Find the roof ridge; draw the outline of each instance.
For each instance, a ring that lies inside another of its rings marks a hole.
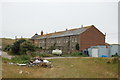
[[[87,28],[94,27],[94,25],[89,25],[91,26],[86,26],[82,28]]]
[[[74,28],[72,29],[61,31],[50,33],[45,34],[42,36],[53,34],[57,33],[55,34],[57,34],[68,31],[80,29],[81,28]]]
[[[45,37],[46,37],[58,34],[63,34],[65,32],[70,31],[74,31],[80,29],[87,29],[94,26],[95,25],[89,25],[91,26],[80,27],[82,28],[78,27],[80,28],[74,28],[66,30],[59,31],[57,32],[47,33],[42,35],[38,35],[38,37],[36,38]]]

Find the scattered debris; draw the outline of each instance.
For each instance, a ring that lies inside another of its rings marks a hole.
[[[27,71],[25,71],[26,74],[31,74]]]
[[[49,61],[40,57],[36,57],[31,60],[30,61],[28,65],[30,67],[37,65],[38,66],[46,67],[50,67],[51,68],[52,67],[52,63]]]
[[[108,64],[109,64],[112,62],[110,61],[105,62]]]
[[[19,74],[22,74],[24,72],[21,70],[20,69]]]
[[[17,63],[16,65],[21,66],[26,66],[31,67],[36,66],[49,67],[49,68],[53,67],[52,62],[49,61],[40,57],[34,57],[36,58],[32,58],[29,62],[30,63],[25,64],[21,64]],[[11,64],[15,64],[13,63],[8,63]]]
[[[10,62],[9,64],[15,64],[11,62]]]
[[[27,66],[27,64],[16,64],[19,66]]]
[[[73,65],[70,66],[73,67]]]
[[[9,63],[6,61],[4,61],[4,63]]]
[[[117,58],[113,58],[105,63],[109,64],[111,63],[115,63],[119,62],[119,58],[115,57]]]
[[[22,73],[27,74],[31,74],[27,71],[23,71],[21,70],[20,69],[19,74],[24,74]]]

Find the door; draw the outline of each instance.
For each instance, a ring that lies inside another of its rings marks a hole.
[[[93,48],[92,51],[92,57],[98,57],[98,48]]]

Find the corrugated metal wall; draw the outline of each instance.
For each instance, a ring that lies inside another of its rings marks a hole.
[[[101,57],[104,55],[110,57],[113,55],[115,55],[117,53],[119,56],[120,54],[120,49],[117,48],[120,48],[120,45],[111,45],[107,47],[104,45],[102,46],[93,46],[90,48],[88,48],[89,55],[92,57],[92,49],[97,48],[98,48],[98,56]]]

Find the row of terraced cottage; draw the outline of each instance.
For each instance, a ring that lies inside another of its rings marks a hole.
[[[91,46],[104,45],[105,45],[105,34],[104,34],[100,31],[93,25],[89,26],[82,27],[84,26],[80,27],[82,28],[69,29],[69,30],[67,29],[63,31],[57,32],[46,34],[42,33],[44,32],[42,30],[40,35],[39,35],[36,33],[31,39],[34,44],[40,48],[41,48],[41,52],[43,50],[46,52],[50,53],[51,51],[51,49],[58,49],[62,50],[63,53],[67,53],[76,52],[80,51],[79,52],[91,47]],[[76,47],[78,48],[80,49],[76,49]]]

